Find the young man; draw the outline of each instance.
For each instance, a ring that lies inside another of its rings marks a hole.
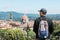
[[[42,37],[44,38],[39,37],[39,33],[38,35],[39,32],[38,32],[41,19],[42,20],[47,20],[48,24],[48,35],[47,39],[51,33],[52,35],[53,29],[54,31],[53,24],[52,20],[48,18],[45,16],[47,12],[47,10],[43,8],[40,10],[39,11],[40,17],[36,19],[34,23],[33,30],[36,34],[36,38],[38,38],[40,40],[46,40],[46,38]]]

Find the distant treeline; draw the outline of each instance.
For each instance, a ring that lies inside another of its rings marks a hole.
[[[22,17],[24,14],[24,13],[11,12],[12,14],[12,20],[15,21],[21,21]],[[10,12],[0,12],[0,20],[9,20],[10,16]],[[50,18],[53,20],[60,20],[60,14],[48,14],[46,15],[49,19]],[[29,19],[30,20],[34,20],[39,17],[39,14],[29,13],[25,15],[27,15]]]

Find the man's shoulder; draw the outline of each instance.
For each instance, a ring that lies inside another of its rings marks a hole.
[[[34,20],[39,20],[41,18],[39,17]]]
[[[49,21],[49,22],[53,20],[49,17],[46,17],[47,21]]]

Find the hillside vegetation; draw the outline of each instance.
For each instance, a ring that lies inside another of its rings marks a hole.
[[[35,36],[36,38],[36,36],[34,32],[30,30],[29,26],[27,26],[27,30],[25,31],[23,31],[23,30],[19,28],[15,28],[5,29],[0,29],[0,40],[36,40]],[[50,40],[60,40],[60,21],[55,21],[53,22],[54,24],[54,31],[50,36]]]

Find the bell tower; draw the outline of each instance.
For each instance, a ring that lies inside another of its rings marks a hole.
[[[10,12],[10,21],[12,24],[12,12]]]

